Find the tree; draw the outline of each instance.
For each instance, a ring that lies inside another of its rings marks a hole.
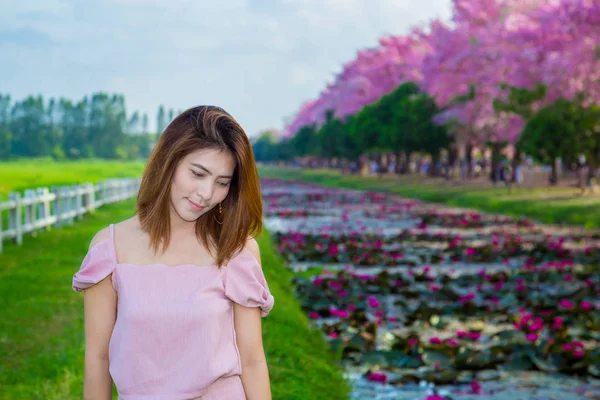
[[[162,134],[165,129],[167,125],[165,121],[165,116],[166,118],[164,107],[163,105],[160,105],[157,116],[157,132],[159,135]]]

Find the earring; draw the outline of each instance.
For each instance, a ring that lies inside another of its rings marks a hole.
[[[221,217],[221,221],[217,220],[216,216],[213,213],[213,217],[216,222],[221,225],[222,225],[224,221]],[[219,207],[218,211],[220,216],[222,217],[223,212],[221,203],[219,203]]]

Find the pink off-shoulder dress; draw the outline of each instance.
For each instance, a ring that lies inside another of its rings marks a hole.
[[[240,376],[242,372],[233,319],[233,303],[260,308],[262,317],[266,317],[274,305],[274,298],[271,294],[261,267],[251,252],[245,248],[221,269],[213,265],[207,266],[187,265],[169,266],[162,264],[138,265],[117,262],[114,239],[114,226],[110,224],[110,238],[94,244],[87,253],[78,272],[73,275],[72,288],[79,293],[112,274],[112,285],[118,295],[117,317],[109,343],[109,371],[119,394],[119,400],[187,400],[200,398],[204,400],[246,400]]]

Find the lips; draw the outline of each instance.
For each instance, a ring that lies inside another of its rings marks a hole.
[[[199,211],[205,208],[205,206],[202,206],[194,202],[189,199],[188,200],[188,201],[191,207],[195,210]]]

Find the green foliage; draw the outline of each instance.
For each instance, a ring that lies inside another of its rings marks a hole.
[[[10,96],[0,94],[0,158],[5,159],[12,157],[47,157],[75,159],[95,157],[109,159],[124,159],[147,158],[150,152],[150,144],[155,138],[148,131],[148,117],[145,113],[141,119],[136,111],[130,120],[127,119],[124,95],[110,95],[100,92],[76,102],[63,98],[59,100],[51,99],[46,104],[41,96],[29,96],[23,101],[12,103]],[[159,110],[159,124],[165,125],[165,112],[162,106]]]
[[[585,154],[590,161],[597,162],[599,156],[598,152],[600,135],[600,128],[597,123],[600,119],[600,108],[596,105],[585,108],[572,101],[559,99],[550,105],[538,111],[527,123],[518,142],[518,146],[541,162],[550,163],[557,157],[561,157],[567,163],[575,161],[578,154]]]
[[[332,109],[326,112],[325,121],[321,127],[304,126],[290,139],[275,143],[258,140],[254,145],[256,160],[267,161],[280,160],[310,155],[322,158],[340,158],[348,160],[356,160],[362,155],[369,152],[388,151],[425,152],[437,156],[440,150],[449,146],[451,139],[445,127],[434,124],[433,118],[439,111],[432,98],[420,90],[416,84],[409,82],[400,86],[390,93],[383,96],[377,101],[363,108],[355,114],[348,116],[343,120],[335,117]],[[274,150],[266,150],[269,146]]]
[[[508,90],[509,94],[506,100],[496,99],[493,102],[493,107],[496,112],[508,112],[516,114],[527,120],[531,118],[534,114],[533,107],[534,103],[543,99],[546,95],[547,90],[546,86],[542,84],[538,84],[532,89],[516,87],[501,83],[500,88],[504,90]]]

